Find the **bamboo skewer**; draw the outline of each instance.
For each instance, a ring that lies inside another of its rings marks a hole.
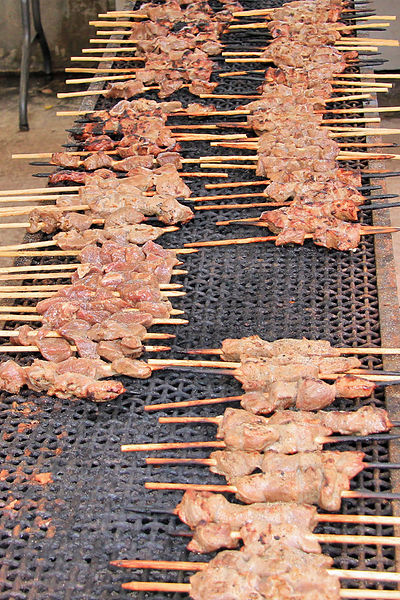
[[[391,159],[400,160],[400,155],[394,154],[387,154],[363,152],[358,152],[344,151],[342,150],[337,157],[338,160],[346,160],[353,159],[368,160],[376,159],[378,160]],[[222,156],[205,156],[198,159],[199,161],[217,164],[225,160],[244,161],[258,161],[258,155],[248,155],[238,156],[224,155]],[[258,146],[254,144],[254,149],[256,150]],[[290,159],[292,157],[285,157],[286,159]],[[252,147],[248,149],[253,149],[253,145]]]
[[[174,334],[160,333],[155,333],[149,332],[143,336],[142,340],[149,340],[153,339],[160,340],[166,340],[173,339],[176,337]],[[18,331],[8,330],[0,330],[0,337],[6,338],[9,337],[18,337]],[[43,337],[54,338],[62,337],[61,335],[54,331],[50,331]],[[27,334],[34,336],[36,331],[33,331]],[[0,348],[8,348],[8,346],[0,346]],[[23,348],[23,346],[18,346],[18,348]]]
[[[42,316],[33,314],[0,314],[1,321],[30,322],[42,322],[43,319]],[[184,325],[188,324],[188,320],[179,318],[157,318],[153,320],[152,325]],[[183,311],[177,311],[173,309],[170,313],[172,315],[179,314],[183,314]],[[14,307],[4,306],[0,306],[0,312],[3,313],[3,309],[11,309]],[[35,308],[33,307],[28,307],[20,306],[19,309],[22,310],[29,308]],[[2,346],[8,349],[10,346]],[[18,346],[19,349],[23,348],[23,346]],[[35,310],[31,312],[36,312],[36,308]]]
[[[0,345],[0,353],[20,353],[27,352],[31,353],[40,352],[40,349],[35,345],[26,346],[20,345],[13,346],[11,345]],[[143,350],[147,352],[162,352],[171,350],[170,346],[163,346],[143,346]],[[73,345],[69,345],[72,352],[77,352],[77,347]],[[48,337],[57,337],[55,336],[45,336]]]
[[[15,292],[4,292],[0,291],[0,298],[3,299],[39,299],[48,298],[57,294],[57,290],[53,291],[29,291],[25,292],[21,291]],[[164,291],[159,294],[166,298],[174,297],[178,297],[185,296],[187,292],[175,291]],[[117,292],[112,293],[115,297],[119,297],[119,293]],[[0,290],[3,288],[0,286]]]
[[[332,29],[339,31],[348,31],[355,30],[368,29],[385,28],[390,26],[391,22],[385,21],[387,22],[379,22],[371,24],[353,25],[349,25],[332,27]],[[246,29],[268,29],[268,23],[260,22],[261,23],[237,24],[229,25],[227,30]]]
[[[125,444],[121,446],[121,452],[132,452],[172,450],[178,449],[201,448],[217,448],[224,449],[227,447],[224,441],[217,440],[210,441],[182,442],[149,443],[145,444]],[[205,466],[218,466],[217,460],[206,458],[195,458],[146,458],[146,464],[151,465],[176,464],[199,464]],[[363,437],[379,440],[383,438],[378,435],[368,436],[354,436],[330,436],[320,437],[315,439],[316,443],[321,444],[330,444],[351,441],[362,441]],[[182,417],[177,419],[171,418],[159,418],[160,423],[169,423],[173,422],[190,423],[190,422],[219,424],[223,417],[217,418],[198,418]],[[400,436],[388,434],[383,434],[387,436],[382,439],[396,439]],[[364,468],[369,468],[368,462],[363,463]],[[376,463],[371,463],[371,468],[376,468]],[[378,463],[382,466],[379,468],[384,468],[385,463]]]
[[[69,287],[69,284],[39,284],[37,285],[0,285],[0,292],[35,291],[58,291]],[[178,290],[183,288],[183,284],[165,283],[159,283],[159,290]],[[10,279],[9,275],[1,277],[0,275],[0,280],[5,281]],[[54,273],[55,277],[59,278],[62,276],[58,273]],[[21,279],[21,276],[17,275],[15,278]],[[31,276],[36,279],[37,275],[36,275]],[[45,275],[46,279],[49,276]],[[66,276],[72,276],[67,274]]]
[[[26,272],[35,272],[63,270],[66,269],[76,270],[83,263],[65,263],[67,264],[45,265],[30,265],[18,266],[0,267],[0,274],[21,273],[20,278],[26,278]],[[174,275],[178,275],[187,274],[186,270],[173,269],[171,273]],[[73,273],[61,273],[58,277],[70,277]]]
[[[219,139],[246,139],[246,134],[193,134],[184,132],[176,134],[180,141],[184,141],[186,139],[196,141],[205,141]],[[10,155],[12,159],[32,159],[51,158],[54,152],[38,152],[36,153],[18,153]],[[98,151],[84,150],[74,151],[68,152],[68,155],[75,156],[81,156],[94,154]],[[113,155],[117,154],[117,150],[102,151],[105,155]],[[57,193],[57,187],[50,189],[55,193]],[[186,159],[186,161],[190,159]]]
[[[134,569],[174,570],[191,571],[198,571],[206,569],[209,566],[207,562],[193,561],[182,561],[132,560],[129,559],[125,560],[118,560],[110,561],[111,566]],[[400,582],[400,573],[376,571],[365,571],[354,569],[349,570],[337,569],[327,569],[328,574],[336,576],[343,579],[354,579],[375,581]]]
[[[356,45],[343,46],[339,46],[335,44],[334,46],[336,50],[345,51],[351,50],[360,51],[365,51],[378,52],[378,46],[370,46],[362,45],[354,46]],[[262,56],[262,52],[258,51],[244,51],[236,52],[238,51],[230,51],[226,52],[221,53],[222,56],[237,57],[243,56],[260,57]],[[270,58],[268,62],[271,62]]]
[[[13,251],[0,251],[0,256],[6,256],[10,257],[15,256],[41,256],[79,256],[80,252],[78,251],[62,251],[64,250],[56,251],[21,251],[21,252],[13,250]],[[192,253],[186,248],[181,249],[173,249],[178,254],[187,254]]]
[[[48,280],[49,279],[62,279],[71,278],[73,273],[72,272],[36,273],[38,272],[31,273],[21,272],[21,274],[12,274],[8,273],[4,275],[0,274],[0,281],[24,280],[29,279],[39,280],[42,279]],[[160,284],[160,289],[178,289],[183,286],[180,284],[174,284]],[[189,272],[185,270],[173,270],[171,275],[183,275]],[[0,290],[4,288],[4,286],[0,286]]]
[[[190,583],[173,583],[163,582],[141,581],[132,581],[121,585],[122,588],[131,591],[139,591],[177,593],[190,594],[191,588]],[[340,598],[359,600],[400,600],[400,591],[373,590],[363,589],[348,589],[342,588],[340,591]]]
[[[98,18],[120,18],[127,17],[131,18],[137,16],[140,18],[148,18],[138,11],[122,10],[117,10],[113,11],[107,11],[107,13],[102,13],[98,14]],[[240,17],[244,17],[274,14],[275,8],[265,8],[263,9],[254,9],[239,11],[232,13],[235,18]],[[392,21],[397,20],[395,15],[386,16],[378,15],[372,15],[365,17],[353,17],[359,20],[375,20],[384,19]],[[344,8],[340,13],[349,13],[358,12],[359,8],[351,9]]]
[[[232,485],[202,484],[180,483],[158,482],[146,482],[144,486],[146,489],[153,490],[188,490],[190,489],[200,491],[222,492],[237,493],[237,488]],[[365,498],[398,499],[399,494],[394,493],[378,492],[356,491],[351,490],[347,491],[343,491],[341,495],[343,499]],[[388,536],[387,540],[393,539]],[[390,541],[386,543],[390,546]]]
[[[241,362],[227,361],[220,361],[180,359],[154,359],[150,364],[162,367],[160,366],[174,367],[172,366],[196,368],[199,367],[204,367],[220,369],[221,368],[232,373],[240,367]],[[345,373],[358,376],[358,377],[366,379],[370,381],[393,381],[393,375],[386,375],[384,373],[377,375],[367,373],[365,369],[351,369]],[[340,374],[333,373],[331,374],[325,374],[323,378],[329,380],[335,380]]]
[[[276,240],[277,236],[268,236],[264,237],[259,237],[241,238],[222,240],[208,241],[200,242],[186,243],[185,246],[189,248],[212,247],[217,246],[238,245],[252,243],[258,243]],[[378,227],[375,229],[369,229],[365,228],[361,230],[361,235],[368,235],[379,234],[394,233],[400,230],[400,228],[388,227]],[[307,233],[304,238],[311,239],[312,235]]]

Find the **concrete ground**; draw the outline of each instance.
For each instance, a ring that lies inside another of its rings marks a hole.
[[[396,264],[397,287],[399,296],[400,298],[400,232],[393,235],[393,245]],[[386,179],[386,190],[388,194],[399,194],[399,198],[389,199],[388,202],[395,202],[400,200],[400,177]],[[400,118],[392,117],[394,118],[387,118],[382,120],[382,127],[400,129]],[[400,226],[400,207],[390,209],[391,224],[394,226]],[[394,153],[400,154],[400,135],[394,135],[386,138],[398,144],[399,148],[394,148]],[[388,165],[387,168],[395,170],[400,170],[400,161],[387,161]]]
[[[60,150],[62,144],[66,142],[67,136],[65,129],[71,125],[74,117],[56,117],[56,110],[79,108],[80,99],[73,99],[59,100],[56,96],[57,92],[65,89],[64,76],[56,78],[50,82],[46,81],[45,77],[33,76],[30,83],[29,100],[29,120],[30,130],[26,132],[20,132],[18,122],[18,93],[19,79],[9,77],[0,79],[0,102],[2,109],[0,113],[0,155],[2,159],[0,163],[0,190],[35,188],[45,187],[48,181],[44,178],[31,177],[34,173],[54,170],[50,168],[30,166],[29,160],[18,159],[12,159],[11,154],[18,153],[52,152]],[[0,229],[0,246],[19,243],[25,233],[24,229],[8,229]],[[26,216],[18,217],[14,216],[2,218],[1,223],[27,221]],[[17,205],[14,201],[0,204],[1,207]],[[0,258],[0,266],[8,264],[9,260]],[[27,203],[19,202],[18,206],[27,206]]]

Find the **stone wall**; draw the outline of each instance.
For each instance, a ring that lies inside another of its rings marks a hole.
[[[51,52],[55,71],[63,70],[66,66],[70,66],[69,56],[76,56],[81,54],[81,49],[88,46],[88,39],[95,36],[95,28],[88,25],[88,21],[95,19],[98,13],[110,10],[115,10],[115,0],[40,0],[42,22]],[[20,65],[22,30],[19,0],[1,0],[0,4],[2,12],[0,23],[0,72],[18,72]],[[32,47],[31,71],[41,70],[41,54],[37,42]]]

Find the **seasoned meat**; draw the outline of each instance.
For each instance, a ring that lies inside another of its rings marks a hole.
[[[268,424],[299,422],[319,422],[334,431],[343,434],[354,435],[352,434],[365,435],[388,431],[392,425],[387,413],[384,409],[377,408],[373,406],[364,406],[357,410],[351,412],[341,411],[331,411],[327,412],[321,411],[316,412],[294,411],[276,411],[268,420]]]
[[[293,502],[255,503],[248,506],[230,503],[223,495],[210,492],[202,492],[188,489],[174,511],[184,523],[193,528],[203,523],[213,522],[218,523],[229,523],[233,529],[239,530],[244,524],[259,520],[265,523],[273,523],[278,525],[283,522],[291,524],[301,523],[305,529],[313,530],[318,522],[317,511],[315,507],[307,504],[298,504]]]
[[[298,556],[291,554],[283,560],[272,560],[266,553],[262,558],[251,553],[232,551],[225,551],[223,561],[219,559],[220,555],[208,564],[207,568],[190,577],[191,590],[190,595],[195,600],[239,600],[243,598],[250,598],[255,600],[270,599],[275,599],[295,600],[299,598],[306,600],[340,600],[340,582],[337,576],[329,575],[326,564],[322,567],[317,565],[313,555],[305,554],[306,557],[313,557],[307,560],[303,559],[299,566]],[[281,546],[275,544],[281,551]]]
[[[0,389],[6,391],[10,393],[15,394],[19,393],[20,389],[27,383],[26,373],[25,369],[12,360],[8,360],[5,362],[0,363]]]
[[[36,340],[36,344],[40,352],[45,359],[51,361],[56,362],[60,362],[66,360],[72,356],[72,352],[70,344],[66,340],[62,338],[44,338]]]
[[[329,511],[336,511],[340,510],[342,492],[349,489],[351,479],[363,469],[363,461],[364,454],[360,452],[338,452],[300,453],[288,456],[273,452],[264,453],[263,473],[236,478],[232,478],[229,483],[237,488],[236,497],[246,503],[258,502],[293,501],[315,504]]]
[[[101,151],[100,151],[95,154],[89,155],[82,163],[83,167],[88,170],[93,170],[105,168],[109,168],[113,167],[114,163],[112,157],[108,155]]]
[[[132,377],[143,379],[145,379],[151,376],[152,371],[151,367],[142,361],[134,360],[125,357],[123,358],[118,358],[112,362],[111,366],[115,372]]]
[[[192,552],[199,553],[208,553],[213,552],[221,548],[236,548],[239,544],[239,539],[232,535],[232,529],[229,523],[215,523],[211,523],[199,524],[195,529],[192,538],[187,546],[187,549]]]
[[[78,168],[80,165],[80,157],[67,152],[59,152],[51,154],[51,163],[55,165],[73,168]]]
[[[366,397],[370,396],[373,392],[376,386],[373,382],[363,379],[359,377],[349,375],[345,375],[337,378],[335,384],[336,392],[338,396],[346,398]]]
[[[318,379],[312,378],[306,378],[299,383],[296,402],[296,407],[301,410],[312,410],[318,408],[323,408],[333,403],[335,399],[337,391],[335,385],[330,385]]]
[[[263,357],[244,357],[239,368],[234,371],[234,375],[242,384],[245,391],[263,390],[276,381],[286,381],[290,382],[297,381],[302,378],[311,377],[318,377],[319,368],[310,361],[308,364],[306,361],[290,362],[283,365],[279,363],[275,364],[267,358]]]
[[[121,382],[113,380],[107,381],[98,381],[86,376],[73,373],[66,373],[62,375],[57,375],[47,391],[49,395],[64,399],[69,399],[75,397],[81,397],[96,402],[105,402],[114,399],[125,391]]]
[[[225,339],[222,343],[222,359],[228,361],[240,361],[242,355],[257,357],[258,356],[264,356],[269,357],[273,355],[273,345],[269,342],[262,340],[259,336],[255,335],[246,338],[234,339]]]
[[[320,423],[288,423],[277,425],[270,425],[269,420],[261,416],[257,416],[244,410],[227,408],[218,426],[217,438],[223,439],[228,449],[237,450],[264,452],[270,450],[289,454],[298,452],[322,450],[321,438],[328,436],[333,432],[328,428]]]

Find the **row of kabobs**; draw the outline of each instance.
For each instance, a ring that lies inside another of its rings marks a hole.
[[[251,597],[262,599],[368,598],[369,590],[341,589],[340,579],[399,582],[400,573],[332,569],[333,559],[322,553],[321,543],[340,544],[396,544],[399,538],[313,533],[319,523],[396,524],[396,517],[379,517],[374,515],[318,514],[316,506],[328,511],[340,511],[342,499],[359,498],[396,499],[396,494],[350,489],[350,480],[363,470],[397,468],[396,464],[367,462],[364,452],[323,450],[325,444],[362,441],[366,439],[391,439],[397,436],[378,435],[394,427],[385,410],[367,405],[355,411],[323,411],[338,395],[345,398],[370,397],[375,386],[360,376],[348,375],[361,365],[357,358],[341,356],[352,349],[333,348],[328,341],[285,339],[268,342],[256,336],[248,338],[223,340],[221,350],[202,350],[193,353],[218,353],[246,390],[240,401],[245,410],[227,408],[221,417],[160,417],[160,423],[204,423],[218,425],[216,441],[179,443],[133,444],[122,446],[122,451],[146,451],[181,448],[218,447],[208,458],[147,458],[146,463],[152,465],[203,465],[226,478],[227,485],[147,482],[145,488],[153,490],[187,490],[182,500],[175,509],[133,506],[135,512],[174,514],[190,527],[190,540],[188,549],[196,553],[208,553],[223,549],[209,563],[147,560],[115,560],[113,566],[140,569],[162,569],[196,571],[188,584],[132,581],[122,585],[124,589],[136,591],[188,592],[194,600]],[[233,401],[233,397],[145,406],[148,411]],[[245,505],[230,502],[222,495],[213,492],[232,492]],[[376,591],[374,598],[398,598],[395,592]],[[337,377],[333,387],[322,379]],[[333,431],[344,435],[333,437]],[[268,419],[259,413],[269,414]]]
[[[274,39],[260,55],[261,60],[271,61],[277,66],[267,70],[264,82],[259,89],[261,98],[245,107],[252,112],[247,124],[260,136],[253,141],[224,144],[237,148],[258,150],[258,157],[246,157],[257,161],[256,174],[272,181],[265,190],[269,198],[282,202],[292,198],[290,206],[263,213],[259,221],[278,235],[275,243],[279,245],[287,243],[303,243],[307,234],[318,245],[344,250],[355,249],[360,243],[361,225],[350,222],[357,220],[358,206],[365,204],[365,199],[357,189],[361,184],[359,173],[348,173],[339,168],[338,159],[351,160],[352,153],[342,151],[323,123],[322,111],[327,102],[335,102],[332,79],[346,69],[347,60],[356,58],[357,52],[340,53],[332,44],[341,36],[338,29],[331,26],[332,15],[327,9],[337,6],[337,2],[292,2],[274,11],[268,26]]]
[[[260,148],[256,175],[269,177],[271,183],[264,192],[268,197],[283,203],[290,197],[295,197],[290,207],[264,213],[260,223],[278,233],[276,244],[292,242],[303,243],[306,237],[312,237],[317,244],[345,250],[352,249],[358,246],[361,234],[370,232],[348,222],[356,220],[359,208],[366,200],[356,188],[361,184],[360,175],[341,170],[335,159],[349,160],[353,157],[347,152],[339,154],[339,145],[332,139],[329,130],[322,125],[321,105],[338,98],[329,98],[335,90],[330,83],[348,64],[346,60],[354,59],[358,53],[341,53],[330,44],[340,39],[339,26],[333,27],[340,3],[329,3],[330,12],[325,11],[328,5],[313,2],[306,4],[290,3],[272,12],[272,21],[267,25],[275,39],[257,60],[274,62],[279,69],[268,69],[265,82],[261,89],[261,100],[246,106],[246,111],[236,111],[236,115],[251,112],[246,126],[254,129],[261,137],[255,141],[232,143],[236,148]],[[158,31],[168,13],[169,23],[174,23],[172,6],[165,6],[153,11],[148,8],[142,10],[151,18],[135,26],[132,35],[148,37],[157,46],[167,38]],[[95,116],[103,119],[101,132],[120,130],[122,120],[104,112]],[[111,84],[105,95],[113,97],[127,97],[129,82]],[[196,113],[196,105],[188,106],[187,114],[221,114],[220,111],[201,110]],[[94,130],[93,124],[88,124],[80,134],[81,138]],[[108,156],[102,155],[103,166],[113,160]],[[113,142],[103,138],[104,143],[114,150]],[[303,125],[303,114],[308,116],[307,129]],[[215,145],[230,146],[225,142],[214,142]],[[65,159],[59,155],[53,158],[57,161]],[[169,114],[182,114],[178,110]],[[219,157],[202,157],[206,160]],[[357,99],[356,95],[347,99]],[[246,164],[242,168],[252,168]],[[118,162],[124,166],[124,160]],[[125,118],[123,112],[119,116]]]
[[[44,272],[43,278],[71,279],[71,285],[3,286],[1,297],[6,298],[42,298],[28,314],[23,314],[29,307],[18,307],[22,314],[5,314],[9,321],[40,321],[39,329],[25,324],[14,331],[2,331],[4,337],[11,336],[16,346],[3,345],[3,352],[39,351],[45,360],[34,360],[32,365],[23,367],[10,360],[0,364],[0,388],[8,392],[17,394],[24,385],[33,390],[63,398],[80,397],[99,402],[113,399],[125,390],[121,381],[103,379],[116,375],[147,379],[156,368],[138,359],[143,352],[170,350],[167,346],[144,346],[144,340],[174,338],[172,334],[148,332],[152,325],[185,324],[185,320],[170,317],[183,313],[173,308],[169,298],[184,295],[179,284],[170,283],[172,276],[187,272],[176,268],[180,263],[176,254],[189,254],[190,250],[166,250],[152,241],[161,235],[175,230],[193,218],[193,212],[176,199],[190,196],[191,190],[184,182],[177,168],[181,168],[179,144],[165,125],[167,111],[176,109],[175,103],[151,104],[152,111],[143,99],[125,115],[121,124],[131,136],[131,146],[136,145],[138,152],[130,151],[125,138],[126,176],[119,179],[109,163],[102,163],[102,153],[91,157],[93,163],[84,165],[95,173],[80,173],[80,178],[70,177],[68,172],[61,171],[49,178],[52,185],[73,181],[84,185],[77,187],[52,188],[56,195],[44,194],[43,199],[49,201],[55,199],[55,205],[20,210],[20,214],[29,213],[28,232],[52,234],[61,229],[51,240],[1,248],[4,252],[25,249],[28,255],[45,255],[43,251],[30,250],[56,244],[63,250],[49,255],[73,256],[80,264],[66,264],[64,270],[51,274]],[[76,166],[76,158],[67,153],[61,155],[59,163],[71,167]],[[150,218],[160,221],[168,227],[156,227],[145,223]],[[97,147],[105,141],[92,138],[91,143]],[[24,279],[23,270],[13,276]],[[79,193],[65,194],[60,192],[70,191]]]

